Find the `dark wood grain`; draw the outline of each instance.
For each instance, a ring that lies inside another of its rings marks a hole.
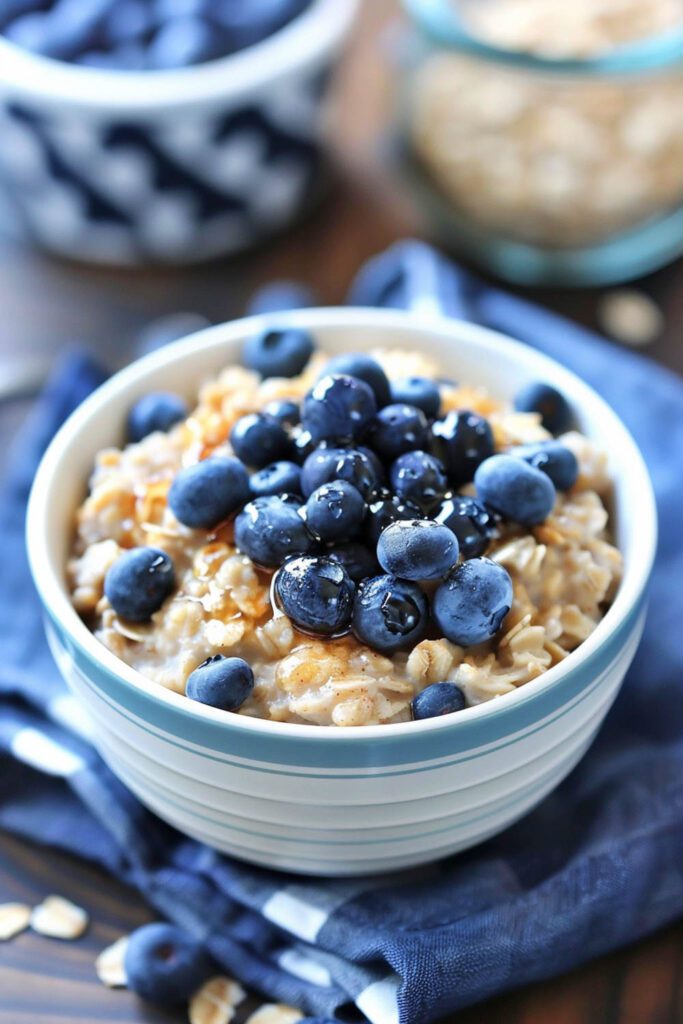
[[[132,354],[138,330],[152,317],[181,309],[195,310],[217,322],[240,314],[254,286],[276,277],[298,278],[314,286],[322,303],[340,302],[360,262],[402,236],[421,233],[420,217],[387,171],[379,126],[384,123],[391,104],[387,27],[396,17],[393,0],[374,0],[363,5],[362,21],[339,75],[335,116],[339,179],[328,200],[294,231],[244,258],[183,270],[110,271],[54,261],[7,240],[0,242],[0,358],[7,359],[18,352],[51,358],[70,343],[86,344],[113,367],[123,364]],[[16,899],[34,903],[51,890],[62,894],[87,907],[93,920],[88,933],[76,943],[63,943],[28,933],[0,946],[0,1024],[120,1024],[174,1024],[184,1017],[144,1005],[128,992],[110,992],[100,985],[94,971],[94,957],[105,945],[151,917],[141,898],[96,870],[66,856],[0,835],[0,902]],[[450,1018],[448,1024],[683,1024],[683,923],[559,979],[510,994]],[[666,330],[648,352],[662,363],[683,371],[683,267],[679,262],[638,284],[655,298],[666,316]],[[591,327],[598,327],[599,292],[558,290],[525,292],[530,297]],[[10,438],[26,412],[25,402],[0,406],[0,436]],[[0,446],[0,462],[7,446]]]

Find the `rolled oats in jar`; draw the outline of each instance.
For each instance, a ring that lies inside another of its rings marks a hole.
[[[410,150],[432,189],[475,228],[515,243],[563,252],[601,245],[672,214],[683,202],[683,0],[495,0],[444,0],[424,6],[419,0],[405,1],[426,32],[410,78],[407,130]],[[652,265],[674,254],[653,246]]]

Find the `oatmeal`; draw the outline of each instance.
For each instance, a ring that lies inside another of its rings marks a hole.
[[[269,377],[253,352],[247,361],[254,369],[231,366],[201,388],[196,405],[186,418],[124,447],[104,449],[97,457],[87,496],[77,513],[75,541],[68,569],[74,605],[105,647],[159,685],[234,713],[279,721],[343,727],[406,721],[498,697],[539,676],[574,650],[597,626],[620,583],[621,556],[610,540],[607,507],[611,486],[604,455],[573,427],[571,412],[559,393],[539,385],[518,395],[515,406],[498,401],[474,383],[443,383],[440,368],[423,354],[389,350],[332,361],[311,351],[290,362],[290,376]],[[391,400],[410,393],[417,404]]]

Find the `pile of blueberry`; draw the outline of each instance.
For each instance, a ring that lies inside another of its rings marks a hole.
[[[556,491],[573,487],[579,470],[573,453],[556,440],[521,446],[506,454],[495,454],[491,426],[484,417],[466,409],[442,415],[439,385],[421,377],[390,382],[377,362],[364,354],[335,356],[300,404],[281,400],[236,421],[229,438],[235,456],[215,455],[176,474],[167,499],[176,518],[187,527],[211,531],[234,516],[234,544],[257,565],[275,571],[273,594],[278,606],[303,633],[332,638],[352,631],[361,642],[386,655],[408,649],[430,634],[465,647],[494,638],[512,605],[513,587],[508,571],[484,555],[503,521],[530,526],[543,522],[554,507]],[[174,589],[173,565],[167,553],[140,547],[123,554],[108,573],[104,589],[114,609],[128,620],[146,621]],[[270,329],[246,342],[244,363],[263,376],[296,377],[307,364],[315,346],[307,331]],[[239,707],[253,687],[253,675],[244,661],[216,655],[189,676],[187,696],[231,711]],[[157,394],[142,397],[129,413],[129,437],[134,441],[155,429],[166,429],[187,413],[177,396]],[[531,385],[517,396],[516,409],[540,412],[545,426],[555,434],[571,426],[571,410],[561,394],[546,385]],[[455,710],[464,703],[461,692],[448,683],[428,687],[414,702],[413,713],[419,719]],[[476,497],[460,495],[457,489],[474,481]]]
[[[293,20],[309,5],[310,0],[0,0],[0,32],[16,45],[46,57],[88,66],[118,70],[163,70],[194,65],[229,55],[263,40]]]

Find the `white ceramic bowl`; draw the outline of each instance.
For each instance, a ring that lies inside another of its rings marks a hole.
[[[591,389],[555,362],[496,333],[459,321],[418,317],[403,312],[357,309],[307,310],[216,326],[144,358],[110,379],[71,416],[52,442],[35,479],[28,516],[28,545],[33,574],[44,604],[50,642],[61,671],[93,720],[95,742],[114,772],[154,811],[185,833],[246,861],[308,874],[352,875],[416,865],[470,846],[498,832],[524,814],[557,785],[587,750],[616,694],[640,638],[656,535],[655,507],[648,474],[635,443],[614,413]],[[438,357],[445,373],[484,384],[495,396],[509,396],[530,379],[550,382],[572,399],[580,428],[607,450],[615,483],[614,519],[617,541],[625,556],[625,575],[615,601],[590,638],[558,666],[514,692],[452,716],[397,725],[340,729],[261,721],[208,708],[149,682],[98,643],[71,606],[63,572],[73,534],[73,521],[96,451],[120,440],[126,411],[134,399],[152,389],[172,389],[193,397],[200,382],[240,357],[241,342],[255,330],[275,322],[311,328],[323,349],[332,352],[387,345],[417,349]]]
[[[116,264],[146,262],[186,263],[241,251],[289,224],[322,190],[326,176],[323,152],[325,100],[331,70],[354,17],[359,0],[313,0],[310,7],[276,34],[234,55],[191,67],[169,71],[118,72],[74,65],[30,54],[0,36],[0,176],[27,234],[49,249],[73,258]]]

